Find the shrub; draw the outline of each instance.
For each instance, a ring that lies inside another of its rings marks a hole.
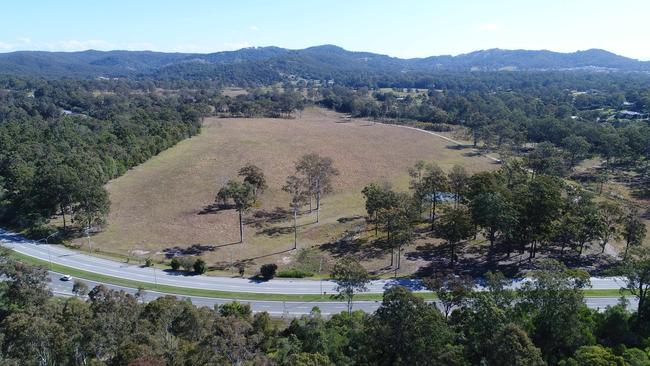
[[[205,261],[202,259],[200,258],[196,260],[193,265],[194,272],[198,274],[202,274],[206,272],[207,270],[207,265]]]
[[[152,258],[149,257],[145,259],[145,265],[146,267],[150,267],[154,266],[154,263]]]
[[[277,277],[286,278],[299,278],[310,277],[314,275],[312,272],[310,272],[294,268],[290,269],[284,270],[278,272]]]
[[[172,269],[176,271],[179,270],[180,266],[181,266],[180,262],[177,257],[173,257],[170,264]]]
[[[276,273],[277,269],[277,265],[273,263],[269,264],[265,264],[261,266],[260,271],[262,277],[266,280],[268,280],[274,277]]]
[[[221,316],[226,317],[231,316],[238,317],[244,319],[249,319],[252,315],[252,311],[250,305],[246,304],[242,304],[236,301],[224,304],[219,306],[219,312]]]
[[[88,289],[89,291],[88,285],[84,282],[80,280],[76,279],[73,284],[72,293],[78,296],[82,297],[88,294]]]
[[[245,267],[242,265],[241,264],[238,268],[238,270],[240,277],[243,277],[245,273]]]
[[[194,266],[195,261],[196,263],[196,258],[194,257],[179,257],[179,259],[180,267],[184,269],[186,271],[192,271]]]

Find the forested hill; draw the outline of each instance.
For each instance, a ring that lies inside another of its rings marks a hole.
[[[288,74],[310,79],[326,79],[352,75],[367,76],[410,73],[425,73],[437,71],[458,71],[533,70],[597,70],[650,72],[650,61],[639,61],[621,56],[602,50],[594,49],[569,53],[561,53],[542,50],[503,50],[499,49],[483,50],[455,56],[437,56],[413,59],[401,59],[373,53],[348,51],[334,45],[324,45],[298,50],[292,50],[275,47],[244,48],[239,50],[204,54],[152,52],[148,51],[103,51],[61,52],[23,51],[0,54],[0,75],[35,76],[55,78],[140,77],[170,79],[188,78],[197,79],[221,79],[225,82],[240,81],[262,83],[277,80]]]

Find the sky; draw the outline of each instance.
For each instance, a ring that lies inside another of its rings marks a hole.
[[[563,52],[600,48],[625,56],[650,61],[650,29],[647,25],[650,0],[395,0],[391,1],[377,0],[232,0],[228,1],[188,0],[169,1],[163,0],[57,0],[4,0],[0,7],[0,52],[23,50],[76,51],[89,49],[106,50],[116,49],[206,53],[257,46],[276,46],[295,49],[324,44],[334,44],[349,50],[374,52],[405,58],[465,53],[477,50],[494,48],[511,49],[544,49]]]

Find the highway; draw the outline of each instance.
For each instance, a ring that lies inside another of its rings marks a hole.
[[[255,281],[250,279],[235,277],[220,277],[183,275],[172,271],[163,271],[96,257],[66,248],[60,245],[42,244],[33,242],[13,233],[0,229],[0,244],[19,253],[53,263],[93,273],[154,284],[200,289],[245,293],[288,294],[318,294],[322,291],[327,294],[335,293],[335,283],[331,281],[273,279],[269,281]],[[310,302],[241,300],[241,302],[250,304],[254,311],[266,311],[275,316],[308,314],[312,307],[318,306],[324,314],[338,313],[346,309],[346,304],[342,302]],[[399,279],[401,280],[374,280],[368,286],[369,293],[383,293],[386,288],[396,285],[401,285],[417,292],[425,291],[419,280]],[[55,295],[62,296],[71,296],[72,281],[60,281],[61,274],[52,272],[50,285]],[[593,277],[591,280],[593,289],[618,289],[623,286],[622,278],[610,277],[601,278]],[[603,308],[617,303],[618,298],[602,297],[590,297],[586,302],[592,308]],[[212,306],[233,300],[192,296],[178,296],[190,298],[193,303],[199,306]],[[371,312],[379,306],[379,301],[356,301],[353,308]],[[168,294],[148,291],[145,302]],[[137,289],[112,285],[106,285],[111,288],[136,293]],[[84,280],[91,288],[98,284],[94,281]],[[513,283],[514,288],[519,287],[523,281]]]
[[[239,300],[239,302],[250,305],[254,312],[267,312],[274,317],[294,317],[309,314],[312,308],[317,306],[323,315],[328,316],[342,312],[347,310],[347,304],[339,301],[319,301],[309,302],[281,301]],[[152,291],[146,291],[142,301],[147,302],[166,295],[175,296],[180,299],[188,299],[196,306],[212,307],[234,301],[230,299],[193,296],[182,296]],[[62,274],[54,272],[49,272],[50,278],[50,288],[55,296],[63,296],[68,297],[73,296],[72,289],[74,280],[66,281],[61,280]],[[610,297],[590,297],[585,299],[586,305],[593,309],[604,309],[608,306],[612,306],[618,304],[618,299]],[[361,310],[368,313],[373,312],[380,306],[380,301],[354,301],[352,310]],[[138,290],[131,288],[107,284],[103,285],[114,290],[121,290],[134,295]],[[635,298],[627,298],[630,302],[629,307],[634,310],[638,304]],[[100,284],[94,281],[83,280],[91,289]]]

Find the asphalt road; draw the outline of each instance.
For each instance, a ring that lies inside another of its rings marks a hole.
[[[319,301],[310,302],[280,301],[238,300],[240,303],[249,304],[254,312],[267,312],[271,315],[278,317],[284,316],[288,317],[292,317],[309,314],[313,307],[319,307],[323,315],[330,315],[342,312],[347,310],[347,303],[336,301],[327,302]],[[174,296],[180,299],[189,299],[195,306],[201,306],[212,307],[234,301],[233,299],[224,299],[208,297],[192,296],[184,296],[152,291],[146,291],[142,301],[148,302],[163,296]],[[68,281],[61,280],[63,274],[55,272],[49,272],[50,280],[49,286],[55,296],[62,296],[66,297],[73,296],[72,289],[75,279]],[[381,303],[378,301],[355,301],[353,305],[353,310],[362,310],[366,312],[374,312]],[[107,287],[114,290],[121,290],[134,295],[138,289],[108,284],[103,284]],[[81,281],[87,284],[90,290],[101,283],[83,279]]]
[[[318,307],[323,315],[327,316],[339,313],[347,310],[347,303],[333,301],[329,302],[317,301],[309,302],[279,301],[239,300],[239,302],[250,305],[254,312],[267,312],[274,317],[294,317],[309,314],[313,307]],[[188,299],[196,306],[212,307],[234,301],[230,299],[193,296],[182,296],[152,291],[146,291],[142,301],[148,302],[163,296],[174,296],[180,299]],[[74,280],[66,281],[61,280],[62,274],[50,271],[50,287],[55,296],[73,296],[72,291]],[[618,299],[609,297],[590,297],[585,300],[588,307],[601,310],[618,303]],[[368,313],[373,312],[380,306],[380,301],[354,301],[352,310],[361,310]],[[107,284],[103,284],[111,289],[124,291],[131,294],[135,294],[137,289]],[[91,289],[101,283],[94,281],[83,280]],[[637,305],[636,299],[628,298],[630,308],[635,309]]]
[[[292,294],[318,294],[322,291],[329,294],[335,293],[335,283],[331,281],[299,280],[274,279],[262,282],[236,277],[189,276],[170,271],[161,271],[92,256],[57,245],[38,244],[12,233],[0,229],[0,244],[20,253],[46,261],[94,273],[143,282],[181,287],[245,293]],[[312,302],[241,300],[240,302],[250,304],[254,312],[266,311],[275,316],[292,316],[308,314],[314,306],[318,306],[323,314],[333,314],[346,310],[345,302],[328,302],[318,301]],[[421,282],[417,280],[375,280],[368,285],[369,293],[382,293],[386,288],[398,284],[409,288],[414,291],[424,291]],[[72,296],[73,281],[60,281],[61,274],[52,272],[50,286],[56,296]],[[613,277],[598,278],[594,277],[590,280],[594,289],[619,289],[623,284],[621,278]],[[197,306],[212,306],[232,301],[232,299],[224,299],[194,296],[176,296],[180,298],[188,298]],[[601,309],[618,302],[618,298],[600,297],[591,297],[586,300],[588,307]],[[374,311],[379,305],[379,301],[355,301],[354,308],[369,312]],[[151,291],[147,291],[144,302],[169,294]],[[134,294],[137,290],[132,288],[106,284],[110,288],[121,290]],[[91,288],[99,284],[93,281],[84,280]],[[516,282],[513,287],[521,286],[521,282]],[[631,299],[631,306],[635,306],[634,299]]]
[[[0,229],[0,244],[26,255],[54,263],[89,272],[136,281],[160,284],[179,287],[248,293],[289,294],[319,294],[323,292],[330,294],[335,293],[336,283],[326,280],[322,281],[295,279],[275,279],[268,281],[257,281],[245,278],[186,275],[180,272],[158,270],[92,256],[81,252],[68,249],[60,245],[37,244],[19,236]],[[368,293],[383,293],[386,288],[396,285],[402,285],[414,291],[424,291],[421,281],[413,279],[401,279],[395,280],[373,280],[368,286]],[[625,285],[620,277],[591,277],[592,289],[619,289]],[[522,282],[515,282],[512,287],[519,287]]]

